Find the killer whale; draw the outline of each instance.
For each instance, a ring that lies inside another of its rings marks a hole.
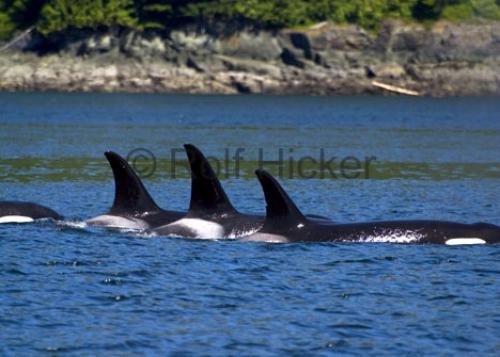
[[[484,223],[467,224],[443,221],[421,220],[371,222],[347,224],[341,224],[322,222],[314,222],[303,215],[276,179],[264,170],[256,170],[256,174],[263,189],[266,202],[266,217],[263,227],[257,233],[242,239],[252,241],[281,242],[369,242],[426,243],[455,245],[466,244],[500,243],[500,227],[492,224]]]
[[[49,208],[32,202],[10,201],[0,201],[0,223],[25,223],[32,222],[39,219],[46,219],[61,220],[64,218],[59,213]]]
[[[191,172],[191,195],[189,208],[186,216],[175,222],[152,230],[155,235],[178,236],[186,238],[208,239],[239,238],[254,233],[261,228],[266,217],[258,214],[245,214],[238,211],[232,204],[212,167],[202,152],[195,146],[191,144],[184,144]],[[318,215],[307,215],[311,220],[331,222],[328,218]]]
[[[111,228],[115,228],[139,230],[143,230],[161,226],[177,220],[185,215],[185,212],[171,211],[162,209],[158,206],[144,186],[141,180],[127,162],[126,160],[116,153],[111,151],[108,151],[104,154],[112,169],[115,185],[115,194],[113,203],[111,209],[105,214],[87,220],[86,224],[90,226],[99,226]]]
[[[169,236],[178,236],[186,238],[208,239],[227,238],[235,238],[255,232],[262,227],[264,216],[260,215],[243,214],[236,210],[229,199],[211,165],[201,151],[192,144],[184,144],[191,172],[191,197],[188,211],[184,217],[172,223],[152,230],[153,234]]]

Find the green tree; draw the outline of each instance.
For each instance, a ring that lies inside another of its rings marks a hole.
[[[496,0],[471,0],[473,11],[475,16],[482,18],[494,20],[500,20],[500,1]]]
[[[47,1],[45,0],[12,0],[11,3],[9,12],[10,12],[12,20],[15,22],[18,28],[26,28],[31,26],[35,24],[39,19],[40,11],[43,6]]]
[[[0,0],[0,38],[9,38],[15,31],[24,29],[34,25],[38,21],[41,8],[46,1],[44,0]]]
[[[136,0],[135,4],[137,12],[138,20],[143,28],[151,28],[162,29],[168,26],[172,17],[172,13],[173,9],[172,5],[172,1],[164,0]]]
[[[391,18],[410,19],[411,17],[412,8],[414,5],[414,1],[410,0],[404,0],[400,1],[394,0],[353,0],[350,5],[354,7],[352,12],[347,14],[347,20],[352,23],[355,23],[363,27],[373,29],[378,27],[385,18]]]
[[[133,0],[83,0],[76,2],[69,0],[50,0],[42,9],[40,22],[38,28],[41,33],[46,34],[62,31],[69,28],[98,28],[103,27],[107,28],[126,27],[134,28],[138,26],[138,23],[133,5]]]
[[[0,40],[4,40],[10,38],[10,37],[15,30],[16,26],[8,14],[0,10]]]
[[[306,0],[0,0],[0,38],[8,38],[16,31],[36,25],[37,29],[44,34],[62,31],[69,28],[114,28],[118,27],[163,29],[191,22],[233,21],[237,22],[259,24],[263,26],[280,28],[301,26],[327,20],[337,23],[353,23],[369,29],[376,29],[384,19],[389,18],[423,21],[434,21],[443,18],[448,20],[459,21],[480,18],[500,20],[500,0],[318,0],[314,1]]]

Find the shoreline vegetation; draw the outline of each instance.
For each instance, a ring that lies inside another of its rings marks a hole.
[[[399,1],[387,0],[361,1],[320,0],[313,2],[301,0],[164,1],[136,0],[88,0],[77,2],[66,0],[0,0],[0,90],[9,91],[25,90],[156,92],[233,94],[241,93],[304,94],[355,94],[368,93],[443,96],[500,94],[500,7],[495,0],[409,0]]]

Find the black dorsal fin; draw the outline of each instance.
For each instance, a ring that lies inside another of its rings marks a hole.
[[[236,212],[225,192],[220,182],[208,161],[200,150],[192,144],[185,144],[184,147],[186,151],[190,165],[192,182],[189,212],[198,212],[211,214],[213,213],[232,212]]]
[[[266,202],[266,223],[277,221],[288,222],[292,225],[301,222],[306,222],[307,220],[305,216],[300,211],[282,187],[274,177],[266,171],[261,169],[255,171],[263,190]],[[265,224],[264,228],[266,228],[266,224]]]
[[[141,180],[127,162],[119,155],[111,151],[106,151],[105,155],[110,164],[113,172],[115,183],[115,195],[113,205],[109,213],[117,213],[140,214],[148,212],[153,212],[161,210],[152,198],[144,186]]]

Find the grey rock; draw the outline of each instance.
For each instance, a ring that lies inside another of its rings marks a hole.
[[[103,34],[96,34],[89,37],[80,42],[80,40],[71,45],[78,48],[78,54],[83,55],[89,55],[99,53],[103,53],[111,51],[119,48],[119,39],[115,37],[108,33]]]
[[[402,66],[397,63],[384,63],[371,67],[367,67],[367,76],[371,78],[371,77],[384,78],[393,79],[397,79],[402,77],[406,74],[406,70]]]
[[[266,32],[251,33],[245,31],[225,38],[220,39],[218,51],[219,50],[220,54],[227,56],[246,58],[257,60],[268,61],[278,59],[282,51],[281,47],[278,42],[277,38],[270,33]]]
[[[218,56],[228,71],[254,73],[258,75],[264,75],[275,78],[279,77],[281,73],[280,67],[278,65],[260,61],[249,59],[234,58],[225,56]]]
[[[197,33],[189,31],[172,31],[169,36],[173,46],[178,49],[182,49],[182,50],[204,54],[215,52],[218,48],[218,40],[209,35],[202,33]]]
[[[294,32],[296,33],[290,33],[290,41],[294,47],[302,50],[305,58],[310,60],[313,59],[311,45],[308,34],[306,33]]]
[[[120,43],[120,51],[132,57],[141,58],[158,57],[167,56],[167,52],[171,52],[168,43],[164,39],[157,35],[149,36],[144,36],[137,32],[130,32],[122,37]]]
[[[282,61],[285,65],[292,66],[302,69],[306,66],[305,62],[300,59],[296,52],[288,48],[284,48],[283,51],[280,56]]]
[[[41,54],[28,48],[0,52],[0,90],[128,91],[206,93],[282,93],[336,94],[383,93],[371,84],[373,79],[418,91],[424,94],[438,96],[449,95],[500,94],[500,23],[466,24],[438,23],[429,30],[419,25],[390,21],[385,24],[377,34],[367,32],[355,26],[346,25],[336,26],[327,23],[302,31],[260,32],[245,30],[226,36],[218,36],[189,29],[174,31],[168,35],[128,31],[120,34],[104,33],[74,33],[58,44],[56,52]]]

